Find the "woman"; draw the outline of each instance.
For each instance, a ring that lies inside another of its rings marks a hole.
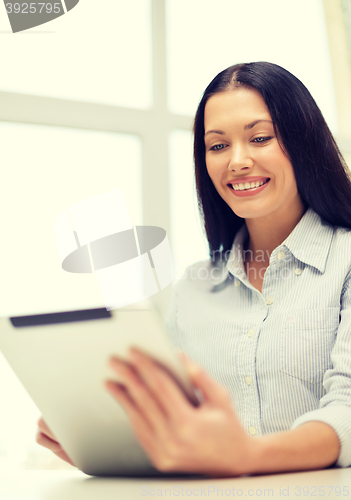
[[[197,191],[209,244],[211,260],[191,266],[175,288],[168,326],[172,339],[194,362],[184,357],[184,362],[195,385],[204,396],[199,408],[192,407],[167,375],[148,358],[137,352],[131,352],[129,364],[113,358],[110,365],[122,378],[123,384],[107,382],[106,387],[127,412],[138,439],[156,467],[164,471],[178,471],[223,476],[326,468],[334,464],[344,467],[351,465],[351,234],[351,185],[341,155],[315,102],[301,82],[283,68],[269,62],[234,65],[220,73],[207,88],[197,110],[194,128],[194,149]],[[69,459],[41,420],[38,441],[64,458]]]

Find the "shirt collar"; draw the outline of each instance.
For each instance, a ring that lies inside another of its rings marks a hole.
[[[246,275],[244,267],[243,258],[243,251],[245,242],[248,236],[248,232],[245,222],[236,234],[235,238],[226,263],[223,268],[219,276],[216,280],[216,285],[219,285],[227,279],[229,273],[238,278],[243,279]]]
[[[313,209],[309,208],[294,229],[282,244],[288,248],[295,258],[306,264],[315,268],[322,273],[324,273],[331,244],[334,233],[334,227],[323,221],[317,213]]]
[[[334,232],[334,228],[322,220],[318,214],[311,208],[309,208],[287,238],[283,242],[283,243],[272,252],[271,261],[276,259],[276,254],[286,248],[290,251],[296,259],[305,264],[311,266],[324,273],[332,239]],[[245,279],[246,275],[243,262],[243,250],[245,242],[248,236],[248,232],[245,222],[235,236],[231,250],[226,263],[215,280],[217,286],[227,279],[229,273],[240,279]]]

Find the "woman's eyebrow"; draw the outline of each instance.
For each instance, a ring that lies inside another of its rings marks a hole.
[[[244,126],[244,130],[247,130],[252,128],[257,124],[261,122],[267,122],[272,124],[274,123],[270,120],[268,120],[258,119]]]
[[[270,120],[258,119],[244,126],[244,130],[252,129],[255,125],[261,122],[267,122],[272,124],[274,123]],[[213,133],[221,135],[225,135],[225,132],[220,130],[209,130],[203,135],[205,136],[211,133]]]
[[[204,135],[206,136],[208,134],[213,133],[223,135],[225,135],[225,132],[220,130],[211,130],[207,131]]]

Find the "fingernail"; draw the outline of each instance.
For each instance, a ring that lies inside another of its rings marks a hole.
[[[112,381],[108,380],[105,380],[104,383],[105,388],[109,391],[113,390],[113,388]]]
[[[110,358],[110,362],[114,362],[113,363],[121,365],[124,362],[121,359],[115,356],[113,356]]]
[[[116,371],[121,371],[123,368],[123,363],[117,358],[113,358],[115,357],[111,358],[110,357],[109,363],[110,367],[114,369]]]

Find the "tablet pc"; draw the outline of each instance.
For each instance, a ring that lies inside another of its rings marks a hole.
[[[125,412],[106,390],[103,385],[104,380],[114,377],[108,366],[108,359],[112,354],[126,359],[130,347],[135,346],[161,363],[172,374],[191,402],[196,405],[198,400],[184,369],[163,327],[162,323],[152,308],[139,308],[127,307],[109,311],[103,308],[0,319],[0,349],[16,374],[42,413],[44,419],[60,443],[77,467],[89,475],[110,476],[161,476],[166,475],[154,468],[134,435]]]

